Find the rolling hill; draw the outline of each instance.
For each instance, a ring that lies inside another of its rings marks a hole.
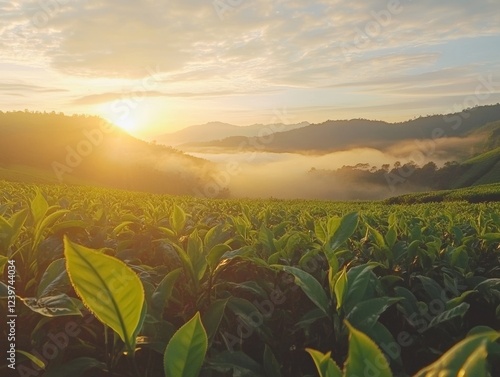
[[[181,130],[176,132],[163,134],[156,137],[156,142],[166,145],[173,146],[193,142],[205,142],[237,136],[246,137],[257,137],[260,135],[284,131],[288,131],[308,126],[309,122],[305,122],[294,124],[288,124],[286,125],[281,123],[264,125],[265,124],[256,124],[248,126],[240,126],[219,122],[210,122],[205,124],[190,126]]]
[[[500,183],[493,183],[457,189],[431,191],[408,194],[392,197],[384,200],[383,202],[389,204],[400,204],[405,205],[423,203],[450,202],[463,201],[471,203],[477,203],[493,201],[500,201]]]
[[[453,188],[459,188],[478,185],[500,182],[500,147],[496,148],[469,159],[460,164],[464,171],[463,174],[454,181],[452,185]]]
[[[215,168],[210,162],[187,155],[175,149],[149,143],[139,140],[100,118],[81,115],[69,116],[53,113],[0,112],[0,179],[40,182],[49,182],[88,184],[161,193],[180,194],[192,194],[194,190],[204,185]]]
[[[362,119],[327,121],[320,124],[314,124],[288,131],[276,133],[270,142],[260,143],[258,137],[230,137],[209,142],[191,142],[178,147],[186,151],[193,151],[214,148],[229,150],[244,149],[257,149],[270,152],[309,153],[321,154],[361,147],[367,147],[385,150],[399,143],[408,141],[442,139],[454,137],[464,139],[471,136],[471,134],[486,125],[500,120],[500,104],[467,109],[461,112],[452,114],[427,116],[399,123],[392,123]]]

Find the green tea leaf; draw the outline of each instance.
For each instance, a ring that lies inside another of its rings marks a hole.
[[[469,356],[460,370],[458,375],[479,377],[486,377],[490,376],[488,364],[487,359],[488,355],[487,346],[487,341],[483,341],[483,343]]]
[[[50,369],[42,376],[47,377],[56,377],[67,376],[78,377],[84,375],[88,370],[92,369],[105,370],[106,368],[106,364],[94,358],[86,357],[79,357],[69,361],[66,363],[61,365]]]
[[[390,227],[388,231],[385,236],[385,240],[389,248],[392,249],[397,239],[397,233],[394,227]]]
[[[469,308],[470,304],[464,302],[459,305],[451,309],[445,311],[441,313],[432,319],[427,328],[427,330],[432,328],[442,323],[450,320],[457,317],[463,317]]]
[[[343,304],[344,300],[347,290],[347,283],[348,285],[346,269],[344,269],[340,275],[335,283],[334,287],[334,291],[337,302],[336,310],[337,309],[338,310],[343,307]]]
[[[45,231],[49,229],[55,222],[61,218],[66,214],[70,212],[69,210],[59,210],[54,212],[47,216],[36,226],[35,231],[32,248],[35,250],[38,246]]]
[[[343,288],[348,292],[344,293],[343,305],[348,313],[354,305],[366,299],[365,294],[371,289],[373,289],[373,284],[370,284],[377,279],[371,270],[377,266],[374,264],[366,264],[351,268],[347,273],[347,287]]]
[[[273,232],[262,224],[262,225],[259,232],[258,238],[259,242],[264,246],[267,256],[278,251],[277,250],[274,243],[274,236]]]
[[[264,353],[264,367],[265,373],[267,377],[281,377],[282,375],[281,371],[280,366],[270,347],[266,344],[265,346]]]
[[[220,372],[233,372],[229,375],[244,377],[264,377],[263,372],[260,365],[246,354],[240,351],[223,351],[209,361],[210,368]]]
[[[135,344],[134,333],[139,324],[144,301],[144,291],[139,277],[122,261],[94,250],[73,243],[65,237],[64,242],[64,252],[66,259],[68,275],[75,290],[85,304],[101,322],[113,329],[125,343],[128,351],[133,353]]]
[[[50,296],[39,298],[21,298],[24,304],[33,311],[47,317],[56,317],[72,315],[77,315],[81,316],[82,314],[79,308],[81,305],[78,300],[70,297],[65,294],[58,294],[60,295]]]
[[[35,197],[31,202],[30,208],[33,220],[33,224],[36,226],[40,223],[47,212],[49,206],[45,198],[39,189],[38,190],[37,188]]]
[[[16,350],[16,352],[26,357],[31,361],[37,366],[42,369],[45,369],[46,366],[44,362],[36,356],[28,352],[21,350]]]
[[[37,297],[42,297],[50,295],[54,291],[59,287],[69,284],[68,276],[66,270],[66,262],[64,258],[62,258],[54,261],[48,266],[41,279],[37,289]]]
[[[190,258],[186,251],[182,249],[182,248],[175,244],[172,244],[172,245],[177,253],[186,272],[188,274],[192,281],[194,286],[195,291],[198,291],[199,282],[194,267]]]
[[[322,310],[327,316],[329,312],[329,300],[322,286],[313,276],[306,272],[302,270],[295,267],[274,265],[273,267],[279,268],[293,275],[295,282],[316,306]]]
[[[203,243],[201,239],[198,234],[198,231],[195,229],[188,238],[187,249],[187,253],[191,261],[196,278],[200,281],[205,273],[207,268],[207,261],[203,248]]]
[[[173,335],[166,348],[163,358],[165,377],[197,377],[202,366],[208,346],[208,338],[198,311],[193,318],[186,323]]]
[[[202,318],[203,323],[207,333],[209,343],[211,343],[217,332],[220,324],[224,315],[225,310],[227,303],[229,299],[225,298],[227,299],[222,299],[212,302],[208,309],[204,314]]]
[[[374,228],[368,226],[368,229],[375,241],[375,244],[381,249],[387,246],[384,238],[380,232]]]
[[[308,352],[312,358],[314,362],[320,377],[342,377],[342,373],[340,369],[330,357],[331,353],[329,352],[325,354],[310,348],[306,348],[306,352]]]
[[[151,306],[155,313],[160,317],[164,309],[165,305],[172,293],[174,286],[183,269],[179,268],[169,272],[162,280],[158,285],[155,290],[151,296]]]
[[[365,330],[373,326],[378,320],[381,314],[390,306],[400,300],[400,298],[382,297],[378,297],[357,303],[347,315],[346,317],[352,325]]]
[[[342,217],[338,226],[335,230],[333,234],[330,234],[329,242],[329,246],[332,251],[336,250],[346,242],[353,234],[357,227],[359,218],[358,213],[354,212],[346,215]]]
[[[28,209],[25,208],[15,213],[7,220],[3,219],[3,217],[0,217],[0,252],[3,253],[13,246],[19,236],[20,235],[26,220],[28,216]]]
[[[481,347],[493,343],[500,337],[500,333],[495,331],[481,332],[480,334],[469,336],[455,345],[435,362],[419,371],[414,377],[445,376],[456,376],[460,375],[465,376],[476,376],[476,374],[466,374],[460,373],[463,369],[466,366],[472,370],[480,369],[481,364],[478,358],[482,357],[482,352],[475,355],[473,354]]]
[[[174,206],[173,211],[171,215],[171,221],[172,227],[176,234],[179,235],[183,230],[185,226],[186,220],[186,215],[184,211],[179,206],[175,205]]]
[[[383,353],[377,346],[368,336],[354,328],[346,321],[346,325],[350,332],[348,357],[345,366],[345,376],[361,376],[376,375],[379,377],[392,377],[392,373],[388,363]]]
[[[500,240],[500,233],[486,233],[480,236],[479,237],[479,238],[490,242],[499,242]]]

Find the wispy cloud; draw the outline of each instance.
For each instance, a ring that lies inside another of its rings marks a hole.
[[[67,92],[67,89],[55,88],[39,86],[16,82],[0,82],[0,92],[25,92],[44,93],[63,92]]]
[[[269,106],[296,105],[296,90],[308,90],[302,94],[302,106],[339,106],[338,99],[363,106],[383,106],[394,103],[394,97],[403,94],[418,97],[430,94],[448,95],[467,94],[476,76],[500,69],[500,51],[491,48],[500,42],[500,8],[497,0],[480,0],[472,2],[463,0],[419,1],[354,0],[349,2],[334,0],[313,0],[305,2],[255,0],[239,2],[226,2],[232,9],[221,19],[211,0],[123,0],[119,2],[64,0],[0,2],[0,53],[2,61],[45,69],[60,78],[67,78],[68,87],[72,92],[65,100],[70,105],[92,105],[119,99],[128,86],[119,80],[134,82],[148,76],[148,67],[159,67],[159,87],[145,93],[146,97],[210,98],[225,97],[233,94],[248,95],[240,105],[250,110],[263,105],[252,97],[258,93],[272,96],[272,102],[262,100]],[[116,79],[117,83],[99,84],[99,79]],[[371,98],[374,90],[380,93],[375,104]],[[24,94],[30,95],[29,83],[26,78]],[[9,72],[1,72],[0,81],[8,77]],[[88,80],[96,80],[93,86],[85,87]]]

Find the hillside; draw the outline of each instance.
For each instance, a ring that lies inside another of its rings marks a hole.
[[[408,194],[394,197],[384,200],[384,203],[389,204],[401,204],[405,205],[409,204],[426,203],[446,202],[465,201],[471,203],[476,203],[496,201],[500,201],[500,183],[494,183],[458,189],[432,191]]]
[[[0,179],[51,183],[51,182],[87,184],[171,194],[191,194],[208,180],[208,176],[214,171],[213,165],[207,161],[190,156],[174,149],[147,143],[131,136],[120,129],[97,117],[87,116],[66,116],[62,114],[50,113],[16,112],[0,112]]]
[[[486,125],[500,120],[500,104],[488,106],[482,106],[452,114],[427,116],[404,122],[394,123],[361,119],[328,121],[320,124],[314,124],[293,130],[276,133],[270,142],[260,143],[257,137],[245,138],[228,138],[211,142],[189,143],[181,146],[180,149],[192,151],[198,149],[217,148],[235,150],[244,145],[246,149],[255,149],[258,144],[260,151],[279,152],[290,152],[309,153],[314,152],[319,154],[349,149],[357,147],[367,147],[385,150],[399,143],[423,140],[443,139],[452,137],[470,140],[471,147],[475,147],[475,141],[471,136],[475,131]]]
[[[458,188],[491,183],[500,182],[500,147],[480,154],[461,163],[461,167],[463,168],[463,174],[454,181],[452,185],[453,188]]]
[[[294,124],[284,124],[280,123],[276,124],[256,124],[248,126],[240,126],[219,122],[211,122],[201,125],[196,125],[188,127],[176,132],[163,134],[156,137],[157,142],[165,145],[174,146],[187,143],[196,142],[205,142],[237,136],[246,137],[257,137],[260,135],[297,129],[309,125],[309,123],[305,122]]]

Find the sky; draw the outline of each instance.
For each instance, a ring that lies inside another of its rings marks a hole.
[[[500,2],[496,0],[420,0],[308,0],[122,0],[118,1],[86,0],[0,0],[0,111],[21,110],[95,114],[110,120],[138,137],[149,138],[191,125],[219,121],[238,125],[309,122],[316,123],[332,119],[364,118],[391,121],[400,121],[423,115],[454,112],[472,106],[500,102]]]

